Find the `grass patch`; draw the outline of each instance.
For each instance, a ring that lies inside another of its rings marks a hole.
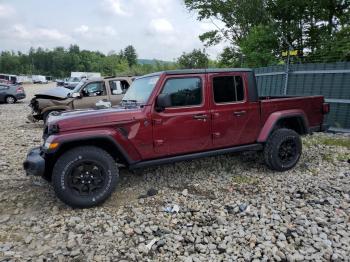
[[[334,161],[332,154],[330,154],[324,153],[326,154],[321,154],[323,160],[327,162],[333,163]]]
[[[258,183],[258,179],[257,178],[253,178],[248,176],[244,176],[234,175],[231,179],[232,182],[238,184],[247,184],[251,185],[256,184]]]
[[[339,146],[344,147],[350,149],[350,138],[334,138],[326,137],[322,137],[317,140],[322,144],[330,146]]]
[[[336,158],[337,160],[341,162],[345,162],[349,160],[350,160],[350,154],[338,154]]]

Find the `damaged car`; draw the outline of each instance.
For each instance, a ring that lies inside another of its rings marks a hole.
[[[111,107],[119,104],[132,82],[133,77],[108,77],[104,78],[84,79],[72,90],[64,87],[56,87],[35,95],[35,97],[31,100],[30,105],[32,112],[28,118],[33,121],[37,121],[41,120],[46,121],[50,113],[82,109],[97,109],[103,107]]]

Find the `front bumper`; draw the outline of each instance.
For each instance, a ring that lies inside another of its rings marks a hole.
[[[42,155],[41,149],[39,148],[34,148],[29,151],[29,152],[25,161],[23,164],[23,166],[25,170],[27,175],[34,176],[44,176],[45,172],[45,160]]]

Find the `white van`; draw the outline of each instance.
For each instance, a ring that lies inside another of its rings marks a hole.
[[[35,85],[36,83],[43,84],[47,84],[48,82],[45,76],[41,75],[32,75],[32,81]]]

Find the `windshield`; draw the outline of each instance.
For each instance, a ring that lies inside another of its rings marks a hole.
[[[86,81],[87,80],[81,80],[76,86],[73,91],[73,93],[77,93],[80,92],[81,87],[83,86]]]
[[[67,82],[80,82],[80,79],[77,77],[70,77]]]
[[[148,100],[155,86],[159,79],[159,76],[153,76],[151,77],[147,77],[136,79],[128,90],[123,99],[123,102],[132,102],[143,103],[147,103]]]

